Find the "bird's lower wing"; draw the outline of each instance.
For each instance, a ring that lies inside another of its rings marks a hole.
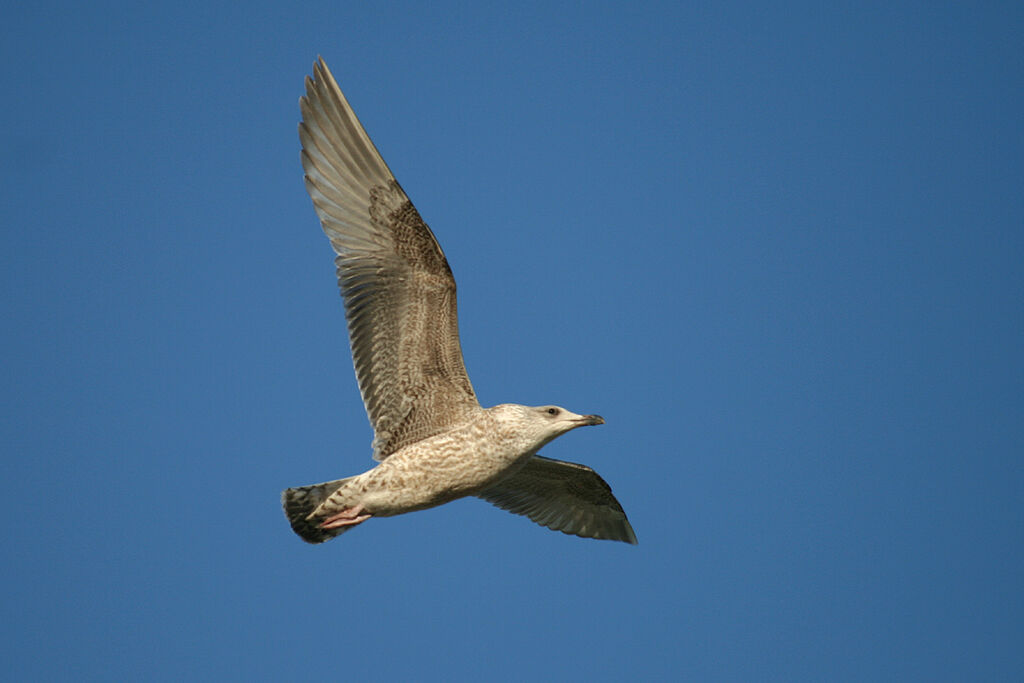
[[[533,456],[523,468],[497,485],[481,492],[477,496],[507,511],[524,516],[541,525],[565,533],[589,538],[613,540],[636,544],[637,538],[621,506],[613,495],[610,486],[592,469],[583,465],[537,456]]]

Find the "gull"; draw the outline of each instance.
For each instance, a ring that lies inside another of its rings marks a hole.
[[[538,455],[539,449],[571,429],[605,423],[601,416],[576,414],[558,406],[499,405],[484,409],[479,403],[465,369],[458,333],[455,280],[440,245],[394,177],[357,118],[322,57],[305,80],[306,94],[300,100],[302,119],[299,128],[306,188],[335,254],[336,271],[344,305],[357,382],[374,432],[373,457],[380,464],[357,476],[284,490],[281,501],[292,529],[307,543],[322,543],[374,517],[386,517],[434,507],[462,497],[474,496],[554,530],[582,537],[637,543],[636,534],[607,483],[591,468]]]

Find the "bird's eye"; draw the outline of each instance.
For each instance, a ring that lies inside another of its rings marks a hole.
[[[553,408],[548,408],[546,412],[547,412],[548,415],[555,416],[559,414],[559,410],[557,408],[551,407]]]

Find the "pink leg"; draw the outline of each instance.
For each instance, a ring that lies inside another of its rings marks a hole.
[[[360,504],[354,507],[345,509],[340,512],[325,519],[319,526],[323,529],[333,529],[348,526],[355,526],[365,521],[373,515],[365,512],[363,506]]]

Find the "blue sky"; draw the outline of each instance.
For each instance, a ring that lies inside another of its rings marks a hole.
[[[405,3],[35,3],[2,10],[0,51],[4,365],[2,416],[5,556],[0,676],[7,680],[284,680],[301,678],[556,680],[1020,680],[1024,675],[1024,274],[1024,11],[1018,3]],[[377,146],[441,242],[458,280],[462,344],[481,402],[555,403],[608,420],[550,444],[545,455],[590,464],[609,481],[636,529],[640,546],[581,540],[546,530],[475,500],[368,524],[322,547],[305,546],[290,531],[277,504],[281,488],[358,473],[369,467],[371,433],[355,386],[329,246],[302,185],[296,128],[303,80],[317,54],[324,55]]]

